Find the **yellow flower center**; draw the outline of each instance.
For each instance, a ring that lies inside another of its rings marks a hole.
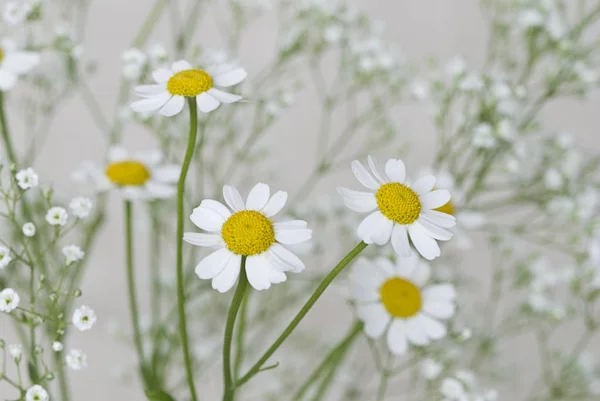
[[[379,210],[389,219],[399,224],[406,225],[410,224],[417,220],[420,214],[421,208],[421,203],[419,197],[412,189],[405,185],[398,183],[388,183],[382,185],[376,193],[376,198]]]
[[[256,255],[268,250],[275,241],[275,234],[273,226],[270,220],[259,212],[251,210],[245,210],[236,213],[229,217],[223,225],[221,233],[223,239],[228,249],[236,254],[247,256]]]
[[[106,168],[105,175],[115,184],[123,186],[140,186],[144,185],[151,175],[147,168],[143,164],[136,161],[129,160],[112,163]]]
[[[408,318],[418,313],[421,308],[422,302],[420,289],[412,283],[403,279],[395,277],[387,280],[380,288],[380,293],[382,302],[387,311],[393,316],[399,318]]]
[[[442,206],[438,208],[434,209],[434,210],[454,216],[455,212],[454,206],[451,200],[449,202]]]
[[[194,97],[202,93],[207,91],[213,87],[213,79],[208,73],[200,69],[191,69],[178,72],[169,79],[167,85],[167,90],[173,95],[177,95],[187,97]]]
[[[4,57],[4,52],[2,48],[0,46],[0,61],[1,63]]]

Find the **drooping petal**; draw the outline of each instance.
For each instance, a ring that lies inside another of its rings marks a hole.
[[[207,113],[213,111],[219,107],[220,103],[219,101],[206,92],[203,92],[196,97],[197,104],[200,111]]]
[[[165,91],[160,94],[152,98],[148,98],[136,101],[130,104],[130,107],[136,112],[149,112],[158,110],[162,107],[171,99],[172,96],[169,92]]]
[[[258,254],[260,255],[248,256],[246,260],[246,272],[250,285],[257,290],[264,290],[270,288],[271,284],[269,277],[270,264],[265,254]]]
[[[428,260],[432,260],[440,256],[441,252],[439,247],[436,241],[424,230],[422,226],[413,224],[408,227],[409,236],[412,242],[417,250],[424,258]]]
[[[434,188],[437,179],[433,176],[425,176],[418,179],[411,187],[418,195],[424,195],[429,192]]]
[[[226,92],[220,90],[215,88],[208,89],[208,93],[220,102],[229,104],[230,103],[234,103],[244,98],[242,96],[233,94]]]
[[[390,239],[394,223],[386,217],[378,210],[377,210],[365,218],[358,227],[357,232],[358,237],[366,243],[369,244],[385,245]]]
[[[408,238],[407,228],[403,225],[395,224],[393,228],[391,239],[392,244],[393,248],[398,255],[405,257],[409,257],[411,254],[411,249]]]
[[[342,197],[344,204],[350,209],[357,212],[368,212],[372,211],[377,208],[377,203],[376,198],[374,194],[369,192],[362,192],[340,187],[336,189]]]
[[[227,264],[235,255],[226,248],[222,248],[212,253],[199,262],[195,269],[196,275],[201,279],[211,279],[220,274],[225,268]]]
[[[424,329],[428,337],[434,340],[438,340],[445,337],[447,333],[447,329],[445,325],[439,321],[424,314],[418,315],[419,323]]]
[[[286,281],[287,277],[285,273],[276,269],[272,267],[269,270],[269,281],[272,283],[281,283]]]
[[[385,330],[391,318],[381,303],[374,303],[372,304],[364,304],[356,306],[357,315],[365,324],[365,334],[371,338],[379,338]]]
[[[149,98],[157,96],[166,90],[165,85],[159,84],[155,84],[153,85],[140,85],[135,87],[134,90],[135,93],[140,96]]]
[[[404,183],[406,178],[406,170],[405,165],[403,161],[399,159],[391,159],[386,162],[385,168],[385,172],[387,176],[391,181],[395,182]]]
[[[212,78],[216,86],[225,87],[229,87],[238,84],[244,80],[247,76],[247,72],[242,68],[236,68],[224,72],[215,74]]]
[[[162,116],[170,117],[180,113],[183,109],[185,105],[185,98],[182,96],[174,96],[159,110],[159,114],[164,115]]]
[[[233,255],[221,273],[214,277],[212,281],[212,288],[222,293],[227,292],[233,287],[237,280],[239,276],[241,264],[241,255]]]
[[[245,209],[244,201],[241,195],[238,190],[234,187],[230,185],[225,185],[223,188],[223,193],[224,199],[228,206],[233,210],[237,212]]]
[[[246,205],[246,209],[260,211],[264,208],[269,200],[270,194],[270,189],[268,185],[263,183],[257,183],[251,190],[247,198]]]
[[[274,242],[268,251],[268,255],[269,259],[273,265],[283,271],[290,271],[298,273],[304,270],[305,266],[301,259],[299,258],[293,253],[281,245]]]
[[[428,300],[424,302],[423,311],[434,318],[445,319],[452,317],[455,313],[456,308],[454,304],[450,302],[440,302],[432,300]]]
[[[445,205],[449,202],[451,197],[449,191],[443,189],[439,189],[427,193],[423,195],[420,195],[420,199],[422,208],[427,209],[435,209]]]
[[[436,225],[431,223],[426,219],[420,218],[412,224],[420,224],[427,232],[433,239],[445,241],[450,240],[453,236],[452,232],[451,232]]]
[[[266,217],[271,217],[275,215],[281,211],[287,202],[288,194],[286,191],[278,191],[271,197],[267,203],[262,211]]]
[[[377,182],[364,166],[357,160],[351,161],[351,167],[357,179],[361,184],[367,188],[374,190],[378,189],[380,185]]]
[[[424,217],[432,223],[437,225],[443,228],[451,228],[455,226],[456,220],[454,216],[441,212],[433,210],[423,210],[420,217]]]
[[[370,155],[368,155],[368,163],[371,170],[376,180],[381,184],[387,183],[388,180],[386,178],[378,162],[375,158]]]
[[[193,69],[192,65],[186,61],[184,60],[179,60],[172,63],[171,68],[172,72],[175,73],[181,72],[181,71]]]
[[[218,245],[222,243],[222,237],[216,234],[194,233],[190,232],[186,232],[183,237],[184,241],[193,245],[204,247],[210,247]]]
[[[401,355],[405,354],[408,348],[408,343],[406,335],[406,323],[402,320],[398,319],[394,319],[392,322],[388,331],[386,340],[389,350],[395,355]]]

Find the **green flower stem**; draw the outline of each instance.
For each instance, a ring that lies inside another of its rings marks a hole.
[[[301,400],[306,393],[317,380],[321,377],[323,372],[327,370],[328,368],[333,372],[336,365],[340,363],[345,355],[361,332],[363,328],[362,322],[356,321],[347,334],[339,343],[339,344],[328,353],[323,360],[294,395],[293,400],[297,401]]]
[[[361,241],[356,247],[349,252],[323,280],[305,304],[279,337],[249,371],[235,383],[235,387],[239,387],[251,379],[255,375],[260,372],[262,367],[272,355],[282,344],[298,325],[314,305],[331,283],[357,255],[365,249],[369,245]]]
[[[187,147],[177,187],[177,261],[176,265],[177,283],[177,294],[179,325],[179,329],[184,357],[184,361],[188,385],[192,401],[197,401],[197,395],[194,382],[193,369],[188,337],[185,306],[185,287],[183,269],[183,251],[184,217],[184,202],[185,182],[195,147],[198,125],[198,115],[196,98],[188,98],[188,102],[190,114],[190,127]]]
[[[142,379],[146,385],[145,362],[145,357],[139,321],[139,312],[137,298],[135,273],[134,269],[133,230],[132,226],[133,212],[132,202],[126,199],[125,204],[125,224],[126,246],[126,265],[129,303],[133,332],[134,343],[137,354],[140,367],[140,373]]]
[[[4,93],[0,91],[0,120],[1,132],[5,147],[7,155],[11,163],[17,165],[18,163],[11,137],[9,132],[8,125],[6,118],[4,103]]]
[[[246,273],[246,257],[242,256],[239,280],[228,312],[225,332],[224,336],[223,355],[223,364],[224,392],[223,401],[233,401],[234,397],[235,389],[233,382],[231,367],[231,350],[234,328],[237,315],[244,300],[246,290],[248,285],[248,281]]]
[[[247,325],[248,306],[250,293],[246,293],[246,295],[243,300],[240,308],[238,328],[236,332],[236,352],[234,360],[234,368],[233,373],[235,378],[239,377],[244,357],[244,345],[245,337],[244,337]]]

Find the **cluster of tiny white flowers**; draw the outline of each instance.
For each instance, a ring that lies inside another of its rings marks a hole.
[[[26,190],[32,188],[37,187],[39,183],[39,178],[36,172],[31,168],[26,168],[28,169],[21,170],[17,172],[16,177],[18,185],[21,189]]]
[[[77,245],[67,245],[62,248],[63,255],[65,256],[65,262],[67,266],[75,262],[79,261],[83,259],[85,255],[84,251]]]
[[[88,218],[93,208],[93,203],[91,199],[84,197],[76,197],[71,200],[69,204],[69,209],[74,216],[80,219],[84,219]]]
[[[123,68],[122,73],[125,78],[131,81],[137,81],[141,78],[143,74],[151,69],[156,68],[166,63],[168,54],[166,50],[161,44],[153,44],[152,46],[148,47],[146,51],[136,48],[132,48],[125,51],[122,55]]]

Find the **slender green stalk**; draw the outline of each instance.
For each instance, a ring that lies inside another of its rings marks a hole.
[[[132,324],[135,349],[138,355],[141,377],[145,384],[147,380],[144,368],[145,364],[145,357],[139,321],[139,312],[137,299],[136,286],[135,271],[134,267],[133,232],[132,224],[133,212],[132,202],[126,199],[125,204],[125,223],[126,245],[126,262],[127,278],[130,313]]]
[[[281,345],[298,325],[314,305],[331,283],[357,255],[365,249],[369,245],[361,241],[358,245],[347,254],[323,280],[305,304],[284,331],[264,354],[246,374],[235,383],[236,387],[240,386],[247,382],[255,375],[260,372],[263,365]]]
[[[4,143],[6,150],[7,155],[11,163],[17,165],[18,163],[11,137],[9,132],[8,125],[5,113],[4,100],[4,93],[0,91],[0,122],[1,132]]]
[[[197,401],[197,395],[194,380],[192,362],[189,345],[186,317],[185,304],[185,287],[183,269],[183,247],[184,213],[184,202],[185,182],[195,147],[197,133],[198,117],[196,98],[188,98],[188,102],[190,114],[190,127],[187,148],[179,178],[177,189],[177,261],[176,265],[177,283],[177,294],[179,325],[179,329],[184,357],[185,372],[192,401]]]
[[[244,347],[245,333],[247,324],[248,306],[250,293],[247,293],[243,300],[240,310],[239,315],[239,320],[238,327],[236,333],[236,351],[234,361],[234,368],[233,373],[235,378],[239,377],[244,356]]]
[[[231,368],[231,350],[234,328],[237,315],[243,301],[248,284],[245,267],[247,257],[243,256],[241,262],[240,274],[238,283],[228,312],[225,332],[224,336],[223,355],[223,366],[224,392],[223,401],[233,401],[235,392]]]

